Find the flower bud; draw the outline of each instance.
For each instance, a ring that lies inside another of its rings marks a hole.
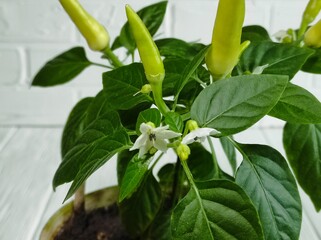
[[[199,127],[196,121],[194,120],[188,120],[186,124],[186,127],[189,131],[193,131],[199,128]]]
[[[109,35],[106,29],[90,15],[86,11],[80,4],[77,0],[59,0],[61,4],[80,32],[86,40],[89,47],[94,51],[101,51],[108,47],[109,47],[109,39],[110,41]]]
[[[191,152],[189,147],[187,146],[189,145],[183,144],[181,143],[177,148],[176,150],[177,154],[181,161],[186,161],[188,158]]]

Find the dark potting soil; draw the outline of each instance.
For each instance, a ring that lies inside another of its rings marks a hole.
[[[122,226],[118,212],[118,209],[116,205],[113,205],[108,208],[100,208],[88,213],[84,211],[76,214],[64,225],[63,229],[59,232],[55,238],[55,240],[133,240],[126,232],[123,226]]]

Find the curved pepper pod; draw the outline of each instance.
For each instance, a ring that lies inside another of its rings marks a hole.
[[[78,29],[87,41],[89,47],[94,51],[102,51],[109,46],[110,37],[106,29],[90,15],[86,11],[80,4],[77,0],[59,0],[61,4]]]
[[[207,53],[205,58],[207,67],[211,73],[214,80],[222,79],[223,78],[230,74],[232,70],[238,62],[240,54],[244,48],[240,43],[241,39],[242,29],[245,13],[245,0],[220,0],[219,3],[212,36],[212,44]],[[246,45],[250,44],[248,42]]]
[[[310,47],[317,48],[321,47],[321,20],[319,20],[316,24],[309,28],[305,34],[304,39],[304,41],[305,45]]]
[[[310,0],[306,7],[302,17],[302,20],[298,35],[299,35],[299,37],[303,35],[306,30],[308,26],[316,17],[319,13],[321,9],[321,0]]]
[[[141,19],[133,9],[128,5],[126,5],[126,13],[130,27],[136,43],[139,53],[141,60],[143,64],[147,80],[148,80],[151,85],[156,84],[163,81],[165,75],[165,71],[164,67],[159,51],[148,30]]]

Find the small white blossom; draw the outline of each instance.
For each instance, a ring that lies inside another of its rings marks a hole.
[[[152,147],[154,147],[159,150],[163,152],[166,152],[168,148],[167,146],[168,142],[167,140],[170,139],[175,138],[180,136],[182,134],[169,130],[168,131],[169,126],[158,127],[156,128],[151,124],[142,123],[140,126],[140,130],[142,134],[138,137],[133,146],[130,150],[134,150],[139,149],[139,158],[143,157]]]
[[[185,136],[182,141],[183,144],[190,144],[194,142],[202,142],[207,138],[205,137],[212,136],[216,136],[220,135],[220,132],[214,129],[210,128],[199,128],[197,129],[192,131]]]

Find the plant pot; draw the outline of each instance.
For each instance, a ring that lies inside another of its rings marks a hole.
[[[40,240],[53,240],[57,234],[71,216],[73,211],[73,202],[70,202],[58,210],[48,221],[42,230],[40,236]],[[99,190],[86,195],[85,198],[85,208],[87,212],[91,211],[98,208],[107,207],[113,204],[117,201],[118,197],[119,190],[117,186],[113,186],[115,187],[110,187]]]

